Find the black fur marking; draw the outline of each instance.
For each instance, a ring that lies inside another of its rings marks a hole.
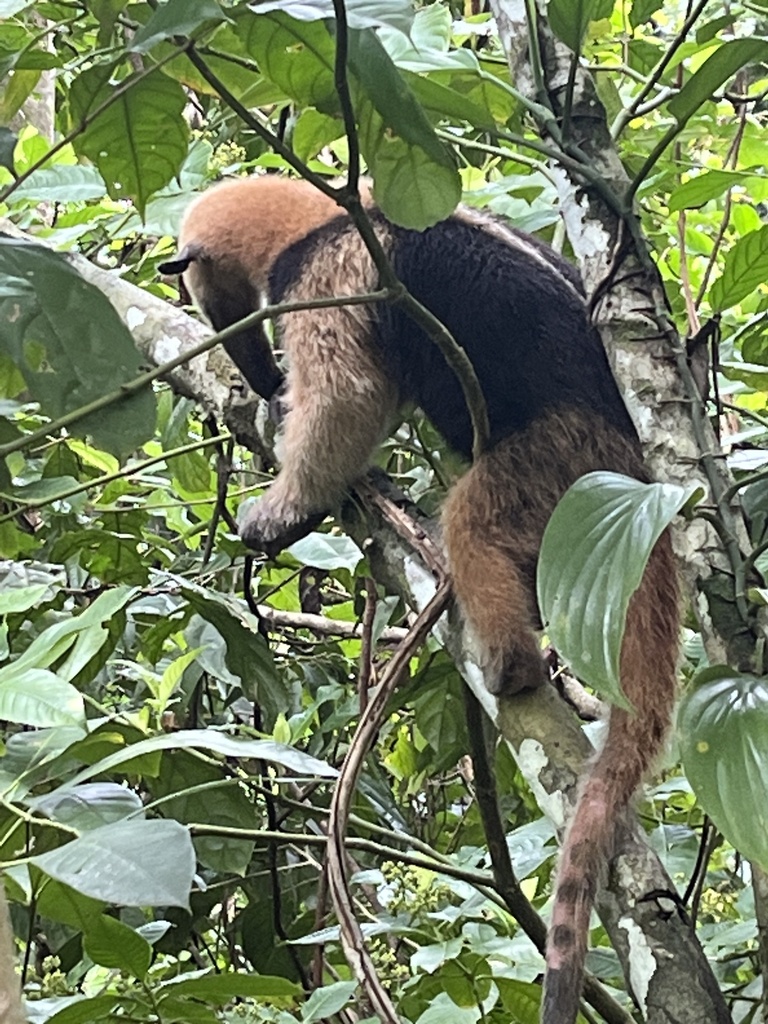
[[[224,348],[253,390],[260,396],[269,401],[282,385],[284,379],[275,362],[271,346],[262,325],[258,324],[239,332],[232,338],[224,342]],[[230,289],[218,288],[203,296],[203,312],[216,331],[220,331],[249,315],[259,308],[258,297],[254,295],[248,283],[234,280]]]
[[[623,434],[634,438],[634,429],[612,375],[599,336],[587,321],[585,307],[572,285],[580,287],[575,270],[542,243],[519,234],[568,279],[569,284],[541,266],[539,258],[455,217],[422,232],[387,226],[394,241],[392,257],[395,271],[411,293],[445,324],[470,357],[487,402],[492,444],[522,429],[548,408],[581,406],[597,413]],[[410,318],[396,306],[383,304],[377,308],[378,336],[386,364],[399,384],[402,400],[417,402],[453,449],[471,457],[472,430],[461,387],[439,351]],[[273,300],[279,302],[317,250],[342,243],[360,245],[347,218],[341,216],[287,249],[275,263],[269,285]],[[371,219],[386,223],[376,212]]]
[[[263,552],[273,559],[286,548],[306,536],[322,523],[326,516],[326,512],[312,514],[295,522],[285,523],[275,522],[262,502],[254,504],[248,511],[239,531],[242,540],[250,548]]]

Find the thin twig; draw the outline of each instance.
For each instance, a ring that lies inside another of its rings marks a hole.
[[[365,757],[379,729],[387,704],[410,660],[424,642],[430,630],[446,609],[451,595],[449,582],[443,582],[417,618],[407,640],[399,647],[388,664],[375,693],[362,716],[344,761],[333,795],[329,820],[328,853],[329,888],[340,927],[342,944],[347,960],[375,1012],[384,1024],[399,1024],[399,1016],[378,975],[354,912],[350,891],[345,849],[346,829],[351,804]]]
[[[320,615],[308,613],[283,611],[264,604],[255,605],[259,614],[272,626],[293,629],[306,629],[321,635],[340,637],[346,639],[364,639],[364,623],[333,619]],[[379,641],[390,644],[402,642],[408,636],[408,630],[403,627],[391,626],[382,630]]]
[[[368,696],[373,674],[373,655],[374,651],[373,630],[377,605],[377,597],[376,582],[370,577],[366,577],[364,581],[365,591],[365,602],[361,625],[362,635],[362,644],[359,661],[358,688],[359,708],[361,713],[365,711],[368,701]]]

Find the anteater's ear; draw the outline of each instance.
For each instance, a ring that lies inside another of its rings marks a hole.
[[[174,275],[181,274],[189,268],[190,264],[200,257],[200,252],[199,247],[188,243],[174,259],[164,262],[158,266],[158,271],[163,274],[170,275]]]

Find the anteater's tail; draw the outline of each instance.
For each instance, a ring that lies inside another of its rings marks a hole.
[[[679,597],[675,562],[668,532],[656,543],[641,584],[630,601],[620,663],[623,688],[635,711],[612,709],[607,738],[583,785],[561,853],[548,941],[542,1010],[542,1024],[573,1024],[577,1017],[589,931],[589,920],[602,867],[612,854],[616,822],[660,750],[672,715],[679,632],[678,603]]]

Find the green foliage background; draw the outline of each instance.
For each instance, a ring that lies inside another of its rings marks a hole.
[[[242,595],[245,551],[233,526],[238,504],[268,481],[268,472],[185,399],[160,386],[91,411],[89,418],[53,430],[50,424],[135,378],[142,369],[128,333],[101,295],[46,250],[0,239],[0,710],[4,744],[0,767],[0,856],[36,1020],[67,1024],[122,1014],[133,1021],[320,1020],[339,1014],[356,999],[323,882],[323,843],[331,786],[360,712],[360,641],[332,631],[373,611],[374,677],[390,656],[384,629],[407,621],[402,602],[374,581],[362,551],[330,525],[272,563],[257,563],[253,596],[286,615],[267,644]],[[0,0],[0,125],[0,172],[0,212],[54,250],[77,250],[171,303],[178,295],[155,269],[172,252],[180,215],[191,196],[221,176],[290,168],[239,116],[226,96],[253,110],[315,174],[343,176],[349,150],[334,82],[333,4],[319,0],[242,4],[197,0],[35,3]],[[768,136],[768,7],[764,0],[708,5],[680,43],[685,4],[655,0],[551,0],[551,25],[592,69],[681,333],[720,314],[719,380],[725,452],[736,474],[758,473],[743,493],[752,531],[753,608],[765,604],[767,486],[761,476],[768,420]],[[428,641],[394,701],[360,785],[350,829],[353,892],[375,961],[403,1017],[422,1024],[537,1020],[541,958],[495,895],[470,769],[460,677],[435,641]],[[563,245],[556,187],[487,16],[459,3],[349,0],[350,83],[363,159],[384,212],[400,223],[421,228],[449,214],[459,199],[510,217],[517,226]],[[698,932],[738,1020],[754,1020],[759,992],[755,911],[748,866],[709,826],[673,756],[641,811],[652,841],[697,921]],[[683,752],[716,823],[752,857],[767,857],[765,830],[730,831],[728,818],[753,820],[749,792],[763,793],[768,754],[758,741],[766,699],[764,687],[748,677],[745,691],[760,705],[756,719],[718,704],[721,762],[697,771],[692,764],[714,725],[690,704],[682,721]],[[497,749],[495,768],[514,866],[535,906],[546,906],[556,843],[507,751]],[[385,444],[380,462],[431,513],[458,468],[426,423],[414,416]],[[55,142],[48,141],[19,110],[50,73],[55,80]],[[597,925],[589,968],[626,1002],[619,962]],[[729,807],[708,804],[717,771],[729,773]],[[698,635],[688,630],[685,675],[705,663]],[[327,619],[323,633],[302,627],[299,610],[319,612]],[[590,513],[604,518],[611,496],[596,492]],[[208,74],[188,57],[190,38]],[[607,623],[615,593],[604,596]]]

